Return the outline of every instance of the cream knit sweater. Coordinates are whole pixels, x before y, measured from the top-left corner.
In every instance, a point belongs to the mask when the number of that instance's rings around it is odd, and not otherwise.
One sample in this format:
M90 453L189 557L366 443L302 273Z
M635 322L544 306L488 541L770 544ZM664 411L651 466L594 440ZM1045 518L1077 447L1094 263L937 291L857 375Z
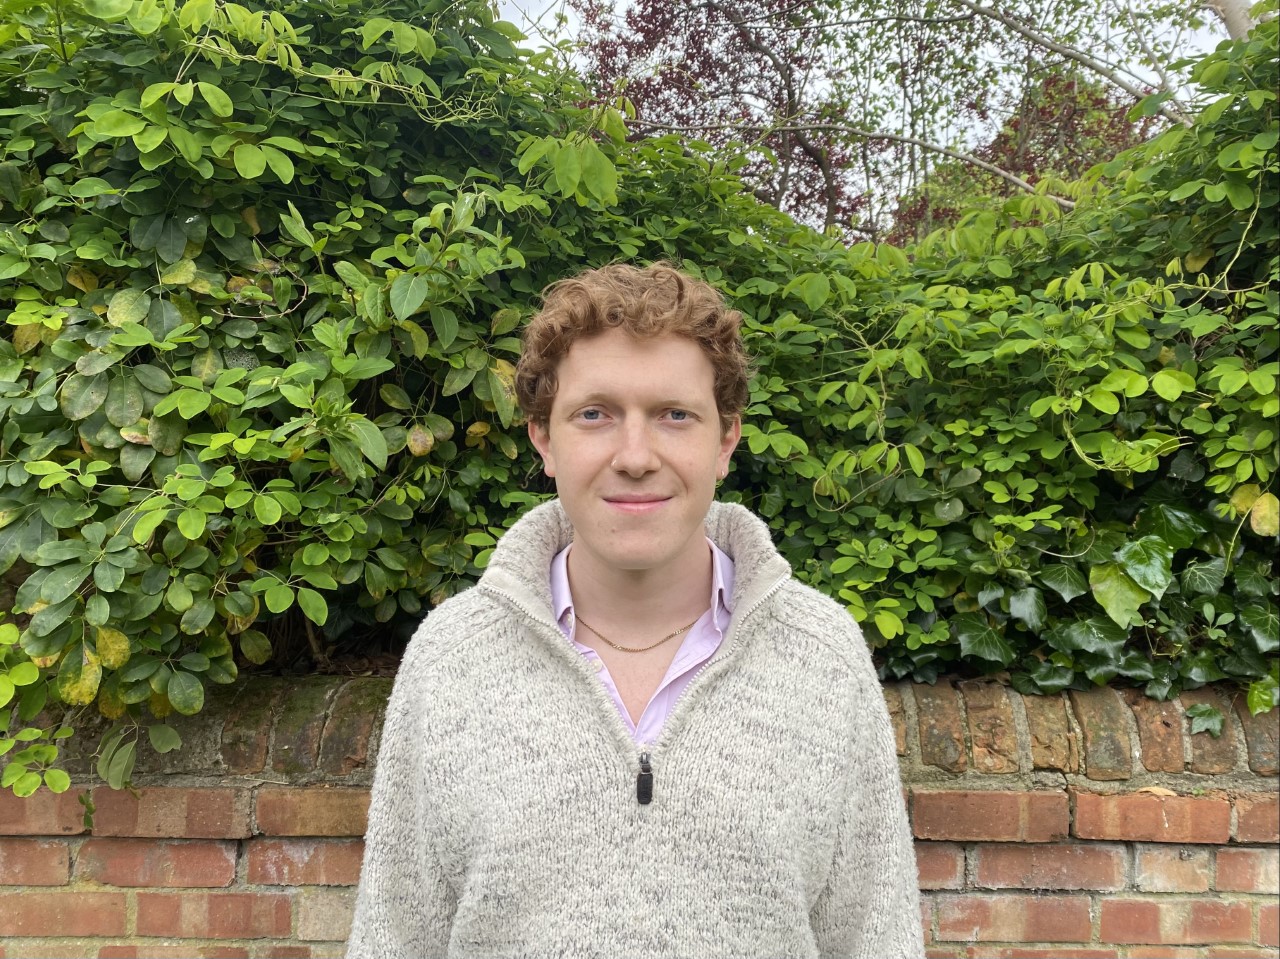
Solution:
M762 522L740 506L714 504L707 518L707 535L736 562L732 621L722 647L688 688L650 750L652 801L637 801L640 757L601 681L555 626L550 606L549 563L573 533L557 501L533 509L502 538L479 584L433 610L411 643L397 677L383 730L348 958L406 959L442 956L756 957L855 956L882 959L923 956L916 869L888 716L869 654L855 624L838 604L795 581Z

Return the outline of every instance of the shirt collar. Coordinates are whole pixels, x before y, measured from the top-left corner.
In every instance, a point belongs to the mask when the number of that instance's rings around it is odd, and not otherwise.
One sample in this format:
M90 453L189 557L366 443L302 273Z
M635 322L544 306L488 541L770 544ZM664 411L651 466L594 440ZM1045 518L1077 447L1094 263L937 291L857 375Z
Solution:
M712 552L712 590L711 594L712 626L722 633L727 627L732 613L732 601L735 572L733 560L708 538L707 542ZM555 555L551 563L550 582L553 613L557 622L567 636L572 634L571 617L573 606L567 571L567 561L572 543Z

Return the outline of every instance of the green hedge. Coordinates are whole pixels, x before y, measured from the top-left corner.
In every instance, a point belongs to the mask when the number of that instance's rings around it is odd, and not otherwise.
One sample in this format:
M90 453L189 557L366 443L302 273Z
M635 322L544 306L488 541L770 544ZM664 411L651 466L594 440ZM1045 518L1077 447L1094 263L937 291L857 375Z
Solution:
M321 661L332 647L395 630L405 637L428 606L475 581L501 531L544 493L512 397L518 330L546 282L610 259L678 258L720 286L744 312L761 366L727 494L766 515L799 575L847 603L878 648L884 674L930 680L943 671L1007 671L1019 689L1046 691L1120 679L1162 696L1228 675L1250 683L1254 709L1276 702L1277 617L1269 558L1276 536L1276 340L1274 23L1201 63L1200 80L1218 98L1192 129L1167 134L1080 185L1080 208L1062 221L1042 197L1027 197L910 250L839 246L749 198L724 160L707 161L671 139L628 142L619 112L592 104L550 56L522 54L483 2L235 4L201 0L72 0L20 9L0 33L0 560L0 751L9 753L1 782L20 794L67 787L56 745L90 708L117 722L99 748L99 772L114 785L128 782L142 733L162 752L179 744L168 714L199 712L207 683L227 683L298 636ZM48 725L47 703L68 706Z

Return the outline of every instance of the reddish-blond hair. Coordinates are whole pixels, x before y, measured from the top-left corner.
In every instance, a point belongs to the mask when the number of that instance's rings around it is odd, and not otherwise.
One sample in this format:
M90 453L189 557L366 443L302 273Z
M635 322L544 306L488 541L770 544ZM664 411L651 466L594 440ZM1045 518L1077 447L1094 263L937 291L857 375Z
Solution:
M546 427L557 390L557 367L575 342L617 328L640 340L671 334L685 337L697 343L713 367L715 400L722 430L726 433L747 404L750 363L740 335L741 313L727 308L720 294L707 283L683 273L663 261L644 268L621 263L590 270L548 286L543 293L544 307L530 322L523 333L523 349L517 366L516 385L517 399L528 420Z

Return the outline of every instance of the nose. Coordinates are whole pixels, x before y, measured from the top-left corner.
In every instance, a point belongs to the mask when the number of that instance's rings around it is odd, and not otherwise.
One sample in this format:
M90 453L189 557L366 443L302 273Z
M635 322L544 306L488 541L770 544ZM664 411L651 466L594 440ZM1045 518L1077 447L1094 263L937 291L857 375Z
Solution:
M646 422L629 422L618 432L619 443L611 462L611 468L634 478L640 478L649 472L657 470L661 464L654 445L654 438Z

